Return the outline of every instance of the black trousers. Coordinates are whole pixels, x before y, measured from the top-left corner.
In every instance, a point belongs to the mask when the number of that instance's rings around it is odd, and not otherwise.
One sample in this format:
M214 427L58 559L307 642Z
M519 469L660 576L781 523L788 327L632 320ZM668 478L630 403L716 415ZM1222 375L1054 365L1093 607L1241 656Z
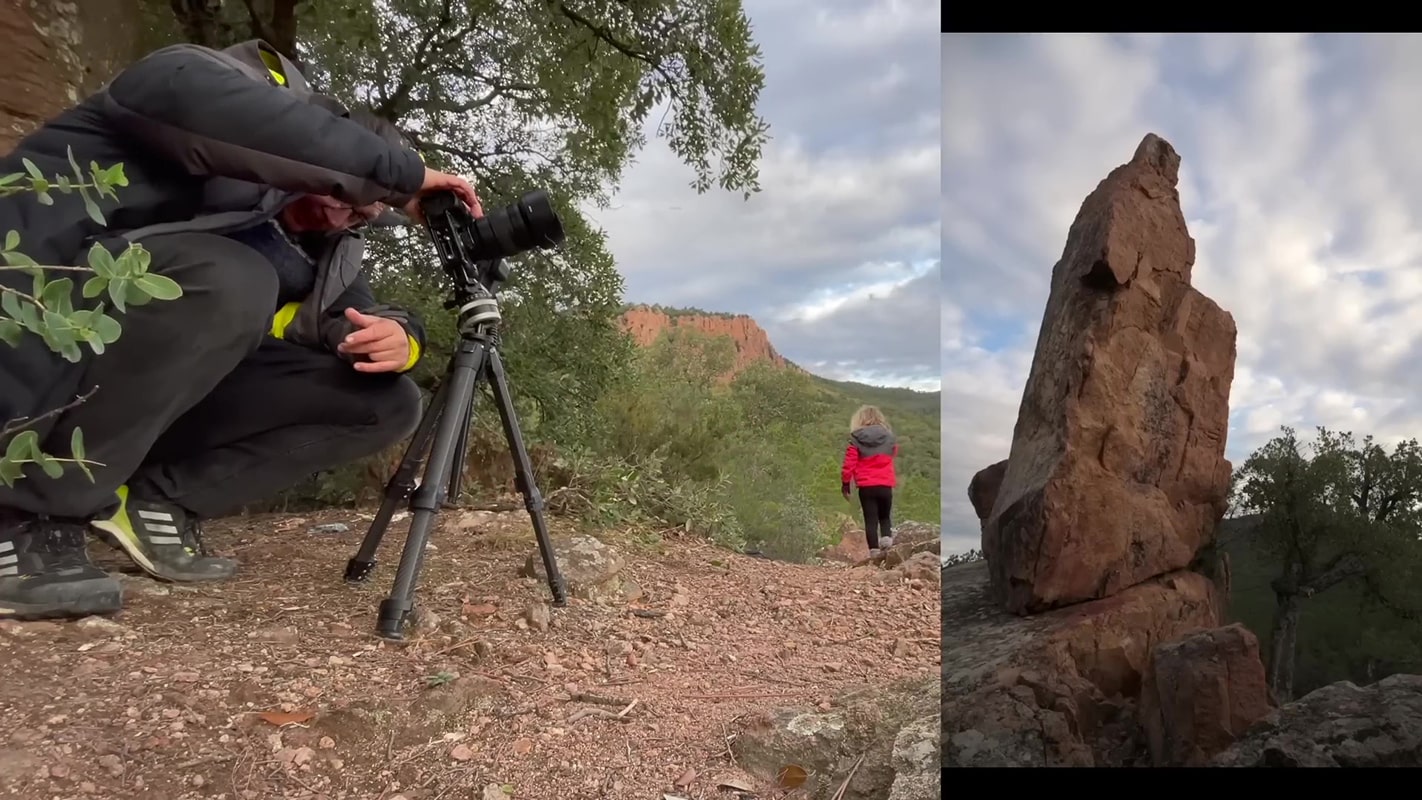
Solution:
M891 514L893 495L893 488L888 486L859 487L858 494L863 514L867 543L870 549L878 549L880 535L889 535L892 529Z
M124 330L102 356L85 358L79 393L98 387L89 401L63 414L45 435L47 452L67 455L72 429L82 428L87 459L103 464L92 468L94 482L70 466L58 480L31 471L12 489L0 488L0 508L83 520L113 513L116 488L127 483L134 496L176 503L199 517L221 516L287 488L311 474L375 454L409 436L418 424L422 404L418 388L404 375L359 373L337 356L274 339L266 334L277 300L275 271L257 252L242 244L209 234L173 234L144 242L152 257L150 270L169 276L184 288L182 298L130 308L118 317Z

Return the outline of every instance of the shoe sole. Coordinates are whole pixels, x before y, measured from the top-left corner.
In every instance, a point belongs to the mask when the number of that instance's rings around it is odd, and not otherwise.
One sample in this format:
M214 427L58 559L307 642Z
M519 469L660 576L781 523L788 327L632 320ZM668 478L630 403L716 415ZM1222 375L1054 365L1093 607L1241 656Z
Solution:
M70 601L40 604L29 604L0 601L0 619L27 621L63 618L75 618L110 614L120 611L122 607L122 587L111 577L74 582L66 587L77 592L87 586L98 590L82 594Z
M119 527L107 520L95 520L90 523L92 527L109 535L105 541L120 548L146 573L153 577L164 581L178 583L219 582L229 580L233 574L215 576L208 573L190 573L162 568L155 564Z

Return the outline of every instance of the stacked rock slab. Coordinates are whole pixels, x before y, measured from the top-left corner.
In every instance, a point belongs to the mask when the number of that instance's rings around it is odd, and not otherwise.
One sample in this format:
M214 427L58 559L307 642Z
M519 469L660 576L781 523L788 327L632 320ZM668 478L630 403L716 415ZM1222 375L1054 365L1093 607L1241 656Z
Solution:
M1000 488L983 527L983 551L989 563L994 598L1011 613L1025 614L1109 596L1148 580L1187 567L1212 537L1226 506L1231 467L1224 457L1237 330L1231 315L1190 285L1196 247L1186 228L1177 189L1180 158L1168 142L1149 133L1128 162L1112 171L1087 198L1071 227L1061 260L1054 266L1049 297Z

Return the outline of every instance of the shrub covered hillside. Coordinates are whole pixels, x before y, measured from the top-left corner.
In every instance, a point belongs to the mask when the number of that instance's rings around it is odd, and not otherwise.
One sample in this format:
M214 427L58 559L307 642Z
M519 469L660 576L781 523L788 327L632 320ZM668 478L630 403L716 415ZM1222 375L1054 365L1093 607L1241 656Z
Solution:
M624 341L604 389L591 396L577 394L575 380L548 405L526 392L518 363L529 356L509 346L506 351L525 435L550 509L600 527L621 527L653 537L674 532L704 537L736 550L757 550L775 559L804 561L835 540L843 520L857 519L858 508L841 498L839 472L851 414L863 402L883 408L901 443L895 519L936 520L939 498L940 444L937 394L827 380L795 370L756 364L723 381L735 356L732 340L674 328L643 349ZM461 503L484 504L513 500L512 472L492 399L486 392L479 402ZM277 510L374 503L400 455L396 450L376 460L317 477L279 498ZM440 370L427 365L421 380L428 389L438 380ZM547 375L532 379L546 385Z

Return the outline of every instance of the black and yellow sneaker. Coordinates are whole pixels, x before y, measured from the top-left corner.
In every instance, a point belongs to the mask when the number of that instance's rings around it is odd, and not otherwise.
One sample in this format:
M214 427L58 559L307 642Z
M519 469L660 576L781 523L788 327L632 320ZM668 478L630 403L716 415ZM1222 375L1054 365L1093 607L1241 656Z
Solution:
M128 489L125 485L117 491L120 504L115 514L108 519L90 521L105 542L122 550L141 568L154 577L173 582L202 582L226 580L235 574L237 561L210 555L204 545L198 520L179 507L169 503L153 502L130 496Z
M92 564L86 550L86 528L81 522L62 522L32 517L8 516L0 525L0 618L24 620L83 617L118 612L122 605L122 588L117 580Z

